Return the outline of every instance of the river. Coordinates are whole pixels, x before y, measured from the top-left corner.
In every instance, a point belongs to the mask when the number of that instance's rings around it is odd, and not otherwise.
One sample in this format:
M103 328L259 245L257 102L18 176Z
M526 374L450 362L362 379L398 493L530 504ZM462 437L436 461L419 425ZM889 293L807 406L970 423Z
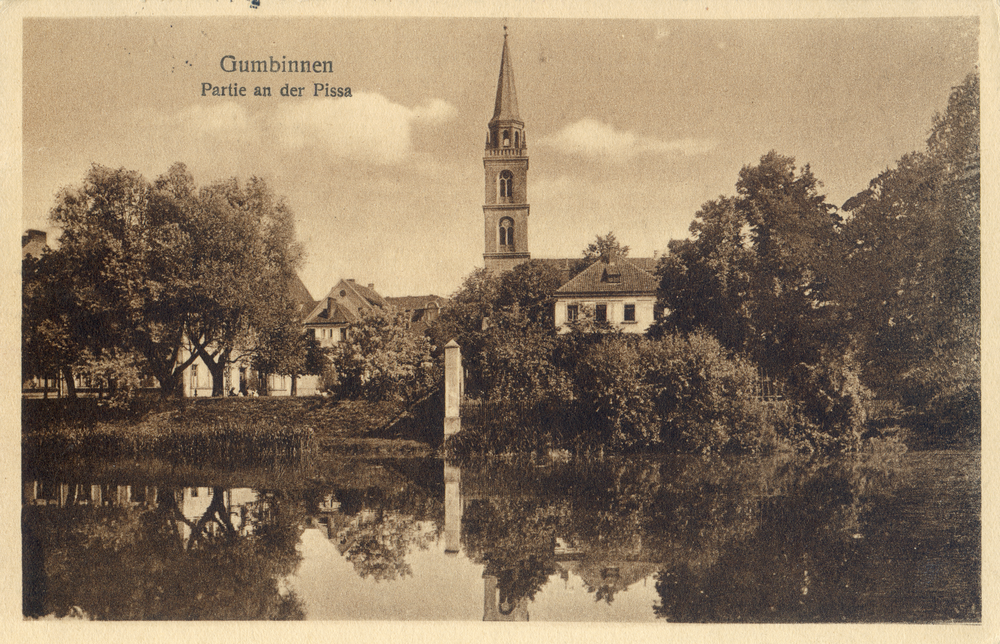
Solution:
M645 621L705 623L977 622L981 620L980 452L940 450L816 459L782 455L760 459L679 457L609 458L597 461L497 459L457 464L431 459L382 460L334 458L314 463L270 463L253 470L223 470L157 462L65 463L57 467L26 467L23 476L24 613L29 616L74 614L109 620L198 619Z

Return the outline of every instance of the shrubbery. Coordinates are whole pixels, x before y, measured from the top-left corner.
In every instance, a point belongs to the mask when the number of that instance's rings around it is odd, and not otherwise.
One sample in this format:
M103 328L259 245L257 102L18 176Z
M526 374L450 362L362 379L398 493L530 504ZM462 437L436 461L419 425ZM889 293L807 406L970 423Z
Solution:
M754 453L768 452L779 445L778 425L792 429L787 408L773 408L755 398L753 387L756 370L749 363L728 357L719 343L706 334L668 335L656 340L618 333L561 335L527 325L516 316L500 316L486 333L488 350L481 356L484 411L472 419L474 437L464 435L455 447L489 451L530 450L556 448L628 450L662 448L702 453L734 451Z
M438 381L439 369L432 360L430 342L424 337L418 337L407 330L405 314L387 312L377 308L346 328L346 339L337 344L330 352L332 368L323 374L324 382L344 398L363 398L374 401L391 400L415 401L429 392Z

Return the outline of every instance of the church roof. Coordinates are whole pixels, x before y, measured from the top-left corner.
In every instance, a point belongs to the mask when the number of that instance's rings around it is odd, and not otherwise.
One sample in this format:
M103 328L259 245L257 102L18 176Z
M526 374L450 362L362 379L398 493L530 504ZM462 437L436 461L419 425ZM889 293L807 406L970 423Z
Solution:
M660 281L653 275L626 259L618 261L606 262L600 261L596 262L558 289L555 295L583 295L598 294L602 295L631 294L656 294Z
M507 43L507 36L505 32L500 71L498 81L494 113L491 122L500 121L521 121L519 114L514 80Z

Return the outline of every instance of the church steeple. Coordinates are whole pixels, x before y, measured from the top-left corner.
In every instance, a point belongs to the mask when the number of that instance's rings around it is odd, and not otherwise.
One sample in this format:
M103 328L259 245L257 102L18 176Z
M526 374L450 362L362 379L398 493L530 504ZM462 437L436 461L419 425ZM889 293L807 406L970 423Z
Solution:
M528 158L524 122L520 119L511 61L505 27L504 39L493 115L489 122L484 154L485 184L484 222L485 228L485 246L484 259L487 268L494 271L507 270L529 259L527 226L528 222L527 185Z
M515 121L520 122L513 72L511 66L507 42L506 25L501 60L501 64L497 87L494 113L490 123L498 121Z

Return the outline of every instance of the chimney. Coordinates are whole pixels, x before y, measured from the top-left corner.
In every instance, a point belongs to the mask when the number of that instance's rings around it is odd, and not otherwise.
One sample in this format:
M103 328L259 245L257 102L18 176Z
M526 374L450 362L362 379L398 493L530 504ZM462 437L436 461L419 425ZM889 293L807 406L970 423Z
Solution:
M22 247L33 242L39 242L44 245L46 243L47 233L43 231L32 229L27 229L25 235L22 236Z
M351 284L355 283L355 279L353 278L349 278L346 281Z
M374 283L369 283L367 287L368 287L368 289L374 290Z

